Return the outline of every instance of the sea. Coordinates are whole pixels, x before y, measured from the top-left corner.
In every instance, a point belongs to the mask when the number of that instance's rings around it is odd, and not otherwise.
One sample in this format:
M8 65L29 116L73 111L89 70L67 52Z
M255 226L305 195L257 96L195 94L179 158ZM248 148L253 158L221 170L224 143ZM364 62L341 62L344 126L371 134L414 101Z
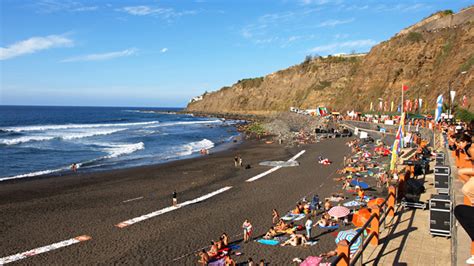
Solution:
M47 175L59 175L71 173L71 165L76 162L79 172L87 172L134 167L161 163L200 155L201 149L207 149L211 152L235 142L239 134L235 126L239 121L210 118L196 117L191 114L179 114L180 108L141 108L119 107L64 107L30 106L0 106L0 181Z

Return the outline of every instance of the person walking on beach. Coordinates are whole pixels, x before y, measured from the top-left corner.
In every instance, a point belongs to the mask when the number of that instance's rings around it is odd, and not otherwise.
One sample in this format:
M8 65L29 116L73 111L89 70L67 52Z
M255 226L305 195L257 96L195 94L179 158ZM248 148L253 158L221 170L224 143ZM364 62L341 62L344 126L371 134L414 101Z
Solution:
M241 156L239 154L238 159L238 163L241 168L243 165L243 161Z
M175 208L178 204L177 197L177 193L175 190L172 195L172 204Z
M246 219L243 224L242 227L244 231L244 242L248 242L250 239L253 229L252 225L248 219Z
M240 157L236 156L234 158L234 163L235 167L238 167L239 165L239 158Z
M74 163L71 165L71 169L75 174L77 171L78 167L76 163Z
M313 225L313 221L312 221L310 216L308 214L308 217L306 221L305 225L307 236L308 241L310 238L311 240L311 232Z

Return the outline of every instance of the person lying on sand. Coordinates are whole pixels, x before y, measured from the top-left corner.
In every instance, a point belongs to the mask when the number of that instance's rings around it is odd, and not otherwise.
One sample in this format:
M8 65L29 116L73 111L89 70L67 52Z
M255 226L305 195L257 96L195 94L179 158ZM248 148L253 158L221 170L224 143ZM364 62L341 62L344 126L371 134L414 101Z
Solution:
M276 224L274 228L275 230L281 232L279 231L284 231L289 228L289 225L285 223L281 218L280 221Z
M325 214L320 218L322 219L318 220L317 225L321 226L322 227L326 227L335 225L336 224L332 221L331 221L330 217L327 217L330 215Z
M208 256L212 258L213 257L217 256L218 255L218 251L219 249L216 242L215 241L211 241L211 247L209 251L207 252Z
M293 234L288 240L281 244L281 246L291 245L292 246L305 245L307 242L306 236L305 236L301 234Z
M198 261L199 264L202 265L207 265L210 259L210 258L207 252L203 249L198 253L198 255L200 258Z
M222 242L223 247L227 247L229 243L229 238L227 234L225 233L223 233L220 238L221 244Z
M326 199L324 205L324 211L326 211L326 212L330 210L332 208L332 204L330 203L329 199Z
M346 199L345 198L343 195L335 193L336 194L332 194L330 198L327 198L325 199L331 202L339 202ZM347 183L347 180L346 181Z
M223 241L219 240L215 242L218 250L220 250L225 247L222 242Z
M268 232L262 237L265 239L272 239L278 234L276 230L275 230L273 226L268 230Z

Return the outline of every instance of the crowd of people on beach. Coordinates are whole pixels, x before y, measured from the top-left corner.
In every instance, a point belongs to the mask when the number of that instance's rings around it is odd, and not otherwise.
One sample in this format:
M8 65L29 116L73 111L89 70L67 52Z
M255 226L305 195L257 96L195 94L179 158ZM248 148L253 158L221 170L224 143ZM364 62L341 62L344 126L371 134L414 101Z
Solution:
M295 246L309 247L317 244L318 240L313 233L316 230L335 232L343 227L350 230L354 228L353 221L359 209L364 208L373 197L366 195L368 187L366 180L372 177L373 181L379 183L383 178L384 184L388 183L388 176L379 158L383 160L385 147L383 143L375 147L383 152L371 149L375 146L354 138L346 143L351 148L352 156L345 157L343 166L336 173L341 175L333 180L340 183L342 191L333 193L324 199L320 199L319 195L315 194L309 200L305 197L296 203L295 207L282 216L275 208L271 213L271 226L261 236L253 237L255 229L250 220L246 219L241 226L243 233L243 243L254 241L263 245L284 246ZM199 254L199 262L203 265L235 265L235 262L231 256L239 256L243 254L236 250L241 247L234 245L229 245L229 237L224 233L218 241L212 241L209 250L202 250ZM322 258L330 258L336 254L334 250L318 254ZM331 164L330 159L319 156L314 163L321 163L325 160ZM240 156L235 156L235 167L240 167ZM335 214L334 210L339 208L346 212L342 214ZM250 257L247 265L255 265ZM337 241L351 241L346 238ZM358 250L351 250L352 255ZM377 193L374 189L371 193Z

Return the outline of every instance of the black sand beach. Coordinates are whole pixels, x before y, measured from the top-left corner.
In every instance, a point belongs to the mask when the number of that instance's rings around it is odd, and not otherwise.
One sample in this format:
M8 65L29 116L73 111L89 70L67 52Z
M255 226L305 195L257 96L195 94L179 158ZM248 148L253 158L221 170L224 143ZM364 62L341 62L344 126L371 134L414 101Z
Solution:
M316 144L287 149L280 145L249 141L231 149L207 156L160 165L106 172L5 182L0 184L0 234L2 238L0 245L0 258L82 235L90 235L92 240L66 247L18 261L15 263L48 265L61 264L158 264L191 265L196 264L197 258L194 253L201 248L209 246L210 240L217 239L224 231L231 237L231 241L241 241L241 225L245 218L250 219L255 229L254 236L262 234L271 226L271 210L276 207L283 216L302 196L318 193L322 198L340 190L342 184L334 182L335 172L342 164L343 155L350 153L345 143L348 139L330 139ZM289 265L294 257L313 255L335 248L334 235L315 228L313 233L320 242L312 247L279 247L267 246L254 242L240 243L242 255L233 257L238 262L245 262L249 256L256 261L262 259L274 265ZM157 216L121 229L114 226L120 222L170 206L172 193L175 188L180 202L196 198L227 186L233 186L230 190L199 203ZM298 160L300 166L280 169L253 182L244 181L267 170L271 167L258 166L258 162L266 160L287 160L302 150L307 150ZM252 169L234 168L233 158L237 154L242 155L245 164L252 164ZM334 163L326 167L316 163L319 155L330 158ZM143 197L144 198L126 202L122 201Z

